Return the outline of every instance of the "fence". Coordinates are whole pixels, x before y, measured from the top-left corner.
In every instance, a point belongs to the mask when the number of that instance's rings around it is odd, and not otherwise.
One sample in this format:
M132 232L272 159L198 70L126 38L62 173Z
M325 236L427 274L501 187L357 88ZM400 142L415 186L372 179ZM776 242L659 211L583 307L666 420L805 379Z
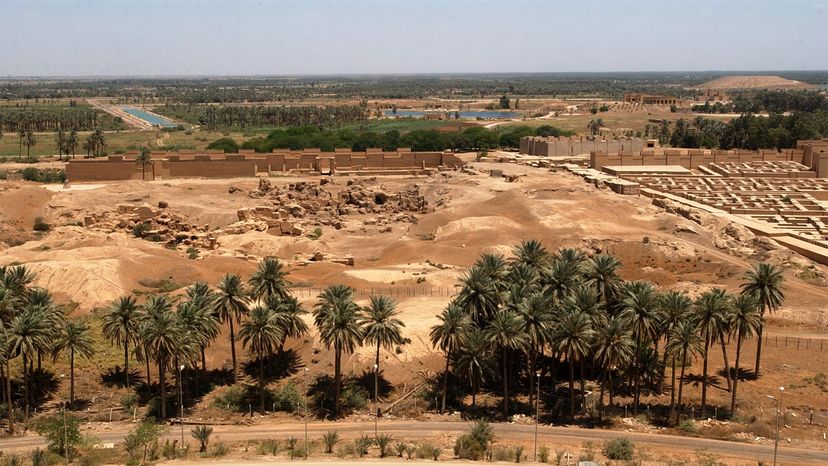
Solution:
M814 338L804 338L789 336L784 336L765 334L763 343L764 347L785 348L792 350L798 350L817 351L822 352L828 349L828 344L826 344L826 339Z
M450 298L457 295L458 289L454 287L431 287L390 286L386 287L375 287L354 289L354 294L355 298L367 298L371 296L382 295L394 298L438 297L443 297ZM317 298L324 288L304 287L291 287L292 293L298 298Z

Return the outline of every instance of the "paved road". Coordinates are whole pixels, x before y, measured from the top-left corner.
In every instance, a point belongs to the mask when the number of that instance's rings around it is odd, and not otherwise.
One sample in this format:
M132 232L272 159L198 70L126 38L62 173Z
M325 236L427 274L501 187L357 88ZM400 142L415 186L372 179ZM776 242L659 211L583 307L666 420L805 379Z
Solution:
M606 439L625 437L635 442L637 446L659 447L691 456L697 449L704 449L719 455L752 459L770 462L773 457L773 445L762 445L660 434L639 433L569 427L539 426L539 445L554 445L558 443L579 444L586 439L599 443ZM467 431L470 423L449 421L380 421L379 430L400 439L415 440L443 435L455 437ZM300 421L280 424L244 426L214 426L213 439L231 441L270 438L286 438L293 436L301 439L304 435L304 425ZM363 434L373 435L373 422L350 422L313 422L308 424L309 438L316 439L329 430L336 430L342 438L354 438ZM780 446L779 453L780 464L828 464L828 451L810 450ZM534 434L534 425L495 423L494 428L496 437L501 440L515 442L531 442ZM34 434L23 437L0 439L0 449L24 450L46 445L44 439ZM110 431L98 432L93 435L105 443L121 442L132 426L119 424ZM170 438L179 438L180 428L173 425L168 434ZM189 431L191 427L185 425L185 440L190 440Z

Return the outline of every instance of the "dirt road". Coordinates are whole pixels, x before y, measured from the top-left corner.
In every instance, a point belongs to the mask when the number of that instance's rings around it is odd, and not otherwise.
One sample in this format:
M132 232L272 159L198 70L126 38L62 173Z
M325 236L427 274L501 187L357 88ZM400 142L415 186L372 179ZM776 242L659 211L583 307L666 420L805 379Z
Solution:
M773 445L743 443L668 435L565 427L539 426L539 445L573 444L577 445L586 440L591 440L599 444L607 439L622 437L631 439L638 448L643 447L662 449L692 457L695 451L702 449L718 455L769 462L773 460ZM405 440L432 439L439 437L455 438L468 430L470 423L447 421L381 421L378 431ZM273 425L251 426L214 426L213 439L219 441L233 441L272 438L304 437L304 426L300 421ZM374 426L372 422L313 422L308 424L308 435L310 439L317 439L328 430L336 430L342 438L355 438L361 435L373 435ZM779 461L783 464L828 464L828 451L798 449L779 446ZM496 437L501 442L531 444L535 429L534 425L514 424L493 424ZM25 437L1 439L0 446L3 450L26 450L45 445L45 440L37 435L30 435ZM94 432L90 434L105 443L120 442L133 426L119 425L105 432ZM181 435L179 426L173 426L168 433L169 438L176 439ZM185 441L190 441L189 426L184 426Z

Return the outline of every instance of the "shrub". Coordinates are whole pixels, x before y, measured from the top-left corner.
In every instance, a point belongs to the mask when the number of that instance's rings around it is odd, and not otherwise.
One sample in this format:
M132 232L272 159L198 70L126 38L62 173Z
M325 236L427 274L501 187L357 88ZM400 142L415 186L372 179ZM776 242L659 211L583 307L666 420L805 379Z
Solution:
M17 455L16 454L12 454L8 456L3 460L3 466L22 466L22 462L21 458Z
M333 449L338 442L339 438L337 431L329 431L323 435L323 442L325 446L325 453L329 454L333 452Z
M548 463L550 451L548 447L540 447L538 451L538 455L540 463Z
M45 169L43 170L32 167L27 167L21 170L21 176L23 180L44 183L62 183L66 181L66 175L64 170Z
M31 454L31 458L32 466L50 466L50 459L47 452L37 447Z
M596 456L595 447L593 441L584 441L582 444L582 451L579 457L579 461L594 461Z
M83 439L80 432L80 423L77 417L63 413L63 415L55 415L43 418L36 423L35 430L42 436L46 438L50 450L62 456L67 454L71 459L76 451L77 446L81 444Z
M389 447L392 439L392 436L388 434L381 434L376 437L375 442L380 451L380 458L383 458L387 456Z
M0 180L6 180L7 178L7 172L5 171L0 171Z
M199 452L203 453L207 451L208 444L211 436L213 432L213 428L205 425L197 425L191 432L192 437L199 441L200 445Z
M135 226L132 231L133 235L138 238L143 238L144 235L147 230L149 230L150 226L149 224L144 222L145 223L140 223Z
M221 457L225 456L229 453L229 449L227 445L223 442L219 442L213 447L212 454L213 457Z
M369 449L373 442L371 438L367 436L363 435L360 439L355 440L354 445L355 449L354 450L356 455L360 457L364 457L368 453L368 449Z
M269 404L274 407L274 411L281 411L291 413L296 413L304 408L304 397L294 383L289 383L277 390L272 392L272 403Z
M46 232L50 230L51 229L51 225L47 223L45 223L42 217L36 217L34 221L33 230L35 231L42 232Z
M143 463L157 459L158 440L166 431L166 427L155 424L154 419L147 419L127 435L124 442L128 454L130 459L137 460L139 454L141 454Z
M188 258L192 260L197 259L197 258L199 254L199 250L196 248L191 246L189 247L188 247L186 251L187 255Z
M696 433L698 429L696 424L694 420L688 419L683 421L678 425L677 429L687 433Z
M259 455L263 455L268 454L275 456L279 454L280 448L279 443L275 440L271 439L267 439L259 443L258 446L257 451Z
M621 460L628 461L632 459L634 452L634 446L633 442L625 438L615 438L617 439L608 440L604 442L602 453L607 458L611 460Z
M170 460L176 459L183 456L183 450L179 448L177 440L171 442L169 439L165 440L164 444L161 450L161 454L165 459Z
M525 447L521 445L519 445L514 448L514 459L515 463L520 463L523 456L523 454Z
M431 459L435 461L438 461L440 455L443 451L439 448L430 443L425 443L420 445L417 449L417 454L420 458L427 459Z
M405 453L407 446L404 442L397 442L395 445L395 450L397 454L398 457L402 458L404 453Z
M135 393L129 393L122 396L120 402L122 409L126 412L132 412L135 407L138 406L139 400L139 396Z
M415 453L417 449L414 445L408 445L405 447L405 451L407 459L412 459L412 458Z
M469 432L458 438L455 443L454 452L457 457L464 459L478 460L482 459L485 453L494 439L494 435L490 424L484 420L479 420L474 422Z
M297 439L292 436L288 438L287 445L287 450L292 451L295 449L297 443Z
M318 240L323 234L323 230L319 227L315 227L317 228L314 228L313 232L308 235L308 239L309 238L313 240Z

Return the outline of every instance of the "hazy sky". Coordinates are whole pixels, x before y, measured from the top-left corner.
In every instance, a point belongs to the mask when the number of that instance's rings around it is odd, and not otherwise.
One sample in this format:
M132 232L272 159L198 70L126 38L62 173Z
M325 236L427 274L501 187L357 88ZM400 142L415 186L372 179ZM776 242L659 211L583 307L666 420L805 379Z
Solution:
M0 76L324 74L351 73L414 73L600 71L765 70L828 69L828 0L581 0L577 1L527 0L129 0L0 0Z

